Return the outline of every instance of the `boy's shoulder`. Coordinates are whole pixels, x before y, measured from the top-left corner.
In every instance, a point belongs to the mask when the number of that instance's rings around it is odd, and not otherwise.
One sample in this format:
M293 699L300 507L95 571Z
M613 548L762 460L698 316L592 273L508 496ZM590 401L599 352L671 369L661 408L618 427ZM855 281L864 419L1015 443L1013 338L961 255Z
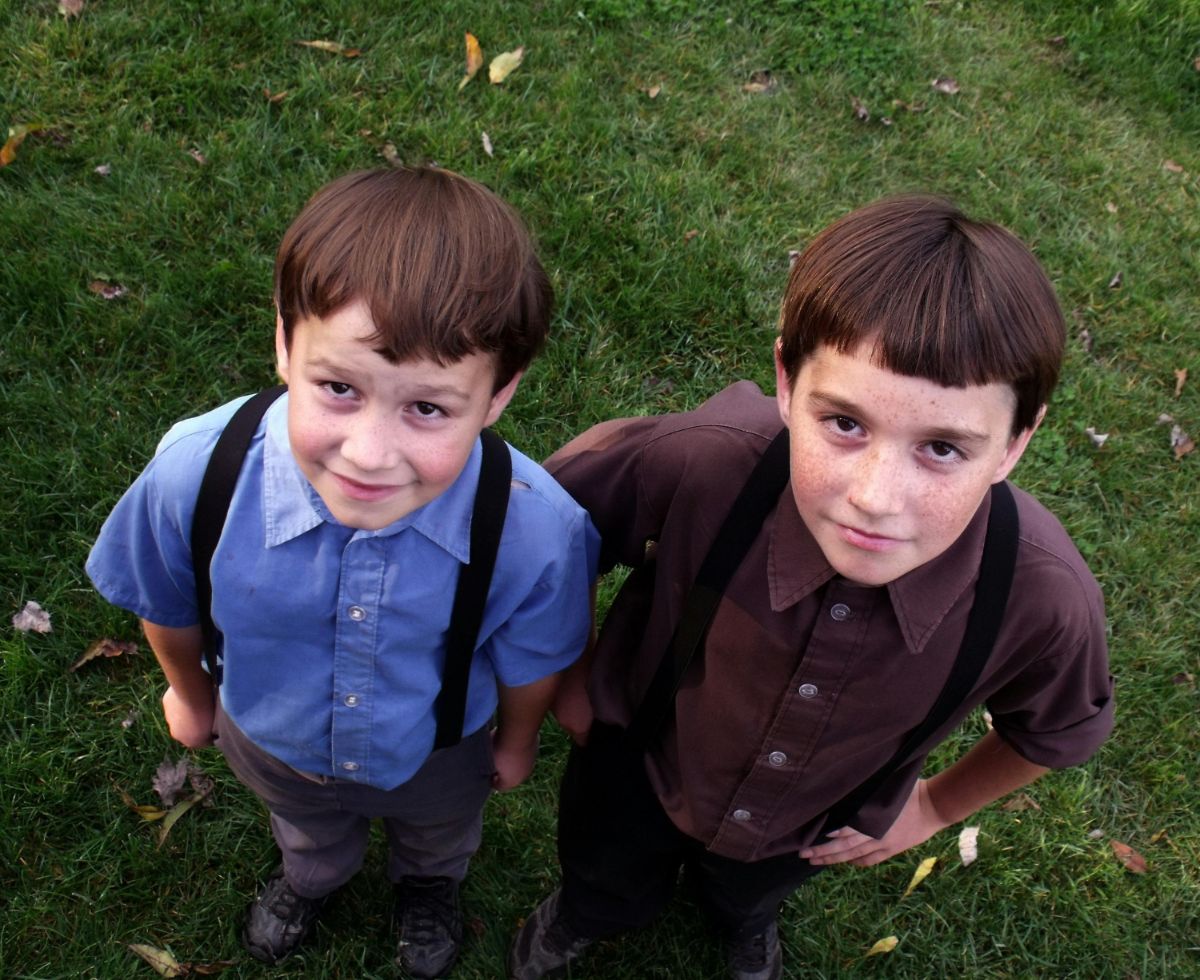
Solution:
M509 511L520 519L571 524L582 519L584 512L574 499L543 466L529 457L512 445L508 443L512 464L512 481L509 499Z
M1100 587L1086 562L1069 534L1055 515L1033 495L1015 486L1011 486L1017 506L1020 529L1020 550L1014 585L1031 597L1038 596L1045 608L1099 611L1102 616L1103 602Z

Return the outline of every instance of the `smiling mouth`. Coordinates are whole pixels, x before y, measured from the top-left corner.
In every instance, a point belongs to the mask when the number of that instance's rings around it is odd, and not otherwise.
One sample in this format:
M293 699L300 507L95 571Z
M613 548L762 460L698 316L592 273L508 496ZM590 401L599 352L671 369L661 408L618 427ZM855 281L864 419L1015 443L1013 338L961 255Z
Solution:
M864 550L878 552L888 551L900 545L900 539L871 533L847 525L837 524L838 529L843 540L855 547Z
M333 473L334 478L343 494L352 499L367 502L382 500L395 493L398 488L393 485L381 484L365 484Z

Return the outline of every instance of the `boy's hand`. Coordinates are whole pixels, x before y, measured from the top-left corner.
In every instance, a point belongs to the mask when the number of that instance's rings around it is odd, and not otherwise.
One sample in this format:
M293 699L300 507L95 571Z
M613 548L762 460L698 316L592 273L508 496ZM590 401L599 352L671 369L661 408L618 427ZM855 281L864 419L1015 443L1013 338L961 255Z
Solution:
M493 789L503 792L514 788L524 782L534 768L538 747L538 741L536 737L531 744L514 746L506 745L498 729L492 732L495 772L492 778Z
M560 726L568 733L574 743L581 746L585 745L594 717L592 706L588 697L585 684L568 675L564 680L551 706L551 712Z
M172 737L189 748L200 748L212 744L215 702L212 697L198 705L189 703L179 696L173 687L169 686L162 698L163 711Z
M858 866L871 866L882 862L925 841L950 824L935 809L930 798L926 780L918 780L896 821L881 839L874 839L849 827L843 827L830 833L831 840L826 843L800 850L799 856L808 860L814 865L822 866L848 862Z

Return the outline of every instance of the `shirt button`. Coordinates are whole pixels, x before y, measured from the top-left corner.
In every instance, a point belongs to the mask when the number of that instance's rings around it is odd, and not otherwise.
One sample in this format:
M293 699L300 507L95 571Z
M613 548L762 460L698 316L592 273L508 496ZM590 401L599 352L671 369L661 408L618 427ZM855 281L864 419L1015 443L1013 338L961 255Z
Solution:
M359 622L365 619L367 615L366 611L363 607L356 605L351 605L348 610L348 614L351 619L357 622Z
M749 821L752 817L751 811L743 809L736 809L732 814L734 821L743 822Z
M359 696L355 694L349 694L344 699L344 704L348 707L356 707L360 702Z
M351 761L341 763L341 768L346 771L351 772L358 771L360 767L358 763Z
M849 606L843 603L836 603L831 607L830 612L831 617L836 621L841 622L846 620L851 617L852 612Z
M819 693L819 689L816 685L809 683L805 683L798 688L798 692L802 698L809 699L816 697Z
M773 751L768 756L768 761L771 766L776 767L783 767L788 761L788 757L784 752L778 751Z

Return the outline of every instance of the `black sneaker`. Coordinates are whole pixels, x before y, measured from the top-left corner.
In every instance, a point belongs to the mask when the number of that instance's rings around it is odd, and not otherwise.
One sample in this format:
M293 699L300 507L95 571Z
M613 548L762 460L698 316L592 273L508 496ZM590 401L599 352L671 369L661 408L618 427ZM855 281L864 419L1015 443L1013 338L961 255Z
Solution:
M403 877L396 885L396 920L398 925L399 937L395 962L416 978L435 978L445 976L456 961L463 936L463 919L458 897L458 882L446 877L411 877Z
M557 889L545 899L528 918L518 933L510 952L508 962L510 980L547 980L563 976L567 968L594 940L576 934L559 913L561 889Z
M731 940L728 946L729 977L733 980L779 980L782 976L782 953L778 936L777 924L773 921L762 932L743 938Z
M267 964L275 964L292 953L308 935L324 903L326 898L313 899L302 896L295 892L287 882L282 869L277 869L268 879L260 893L247 909L242 939L243 944L252 957Z

